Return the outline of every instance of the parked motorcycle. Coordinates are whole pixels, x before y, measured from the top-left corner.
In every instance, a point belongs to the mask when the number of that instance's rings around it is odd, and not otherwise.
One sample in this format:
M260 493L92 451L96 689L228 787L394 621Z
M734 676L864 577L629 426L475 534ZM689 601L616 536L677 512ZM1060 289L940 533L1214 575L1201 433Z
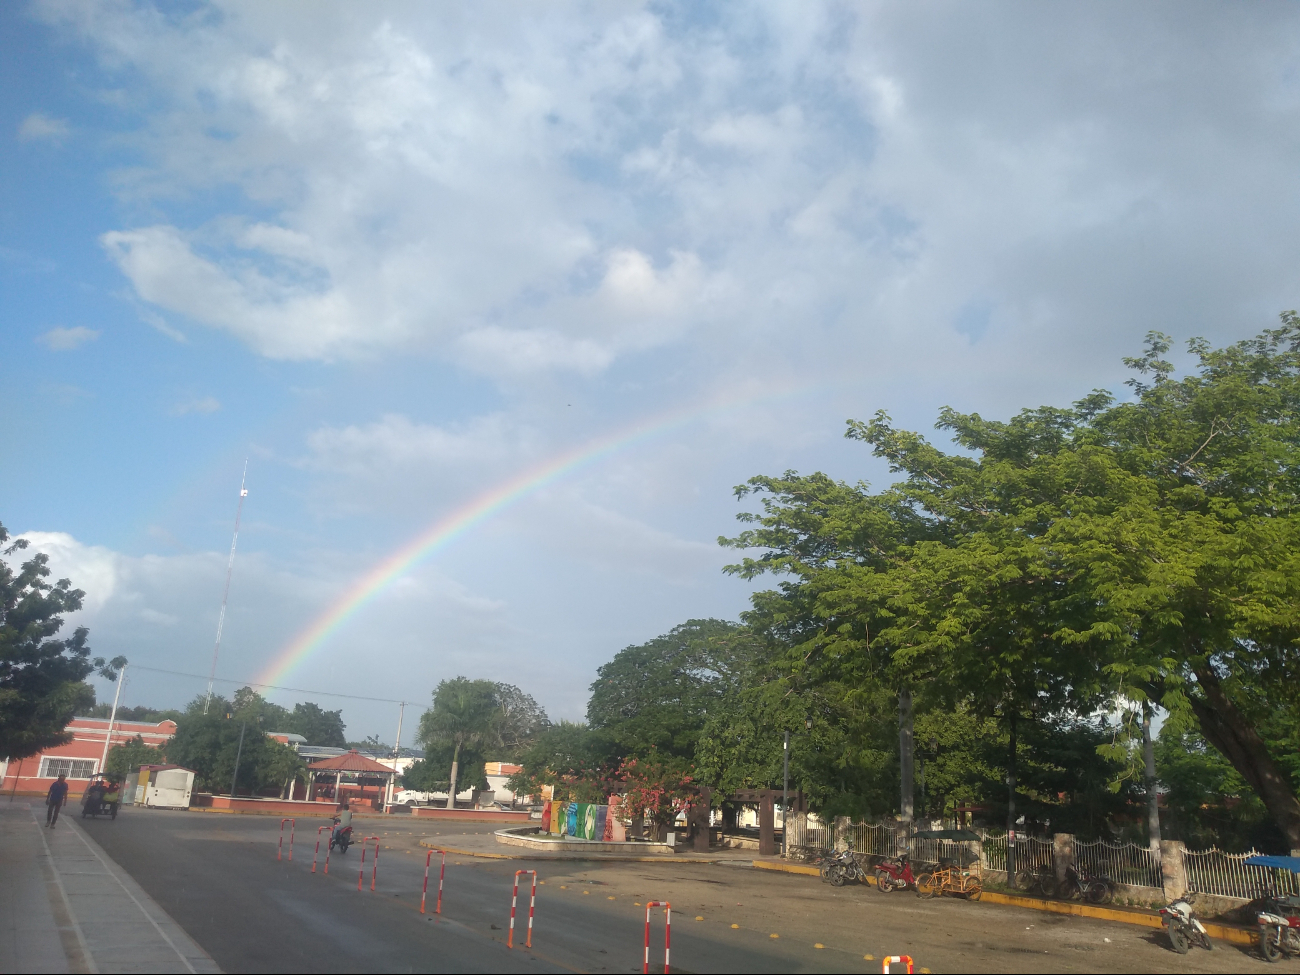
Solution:
M1161 920L1168 934L1172 949L1179 954L1186 954L1192 945L1198 945L1210 951L1212 946L1208 933L1203 925L1194 915L1191 905L1184 899L1179 899L1159 911Z
M847 881L853 880L863 883L867 883L868 875L858 861L850 844L846 849L832 854L823 865L821 872L823 880L837 887L843 886Z
M911 868L910 858L904 853L896 858L888 858L883 860L876 866L875 873L876 884L879 890L886 893L910 888L916 890L916 879Z

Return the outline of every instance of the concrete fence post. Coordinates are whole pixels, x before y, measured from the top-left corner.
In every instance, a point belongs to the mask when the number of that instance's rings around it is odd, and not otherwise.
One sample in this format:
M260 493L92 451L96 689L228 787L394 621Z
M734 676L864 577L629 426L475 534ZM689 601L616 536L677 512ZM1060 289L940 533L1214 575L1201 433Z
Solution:
M1184 859L1185 844L1181 841L1171 840L1160 840L1160 858L1164 892L1167 902L1171 902L1186 895L1188 888Z
M1053 837L1053 850L1056 880L1059 885L1064 885L1069 867L1073 866L1075 862L1075 856L1074 835L1066 833L1055 833Z

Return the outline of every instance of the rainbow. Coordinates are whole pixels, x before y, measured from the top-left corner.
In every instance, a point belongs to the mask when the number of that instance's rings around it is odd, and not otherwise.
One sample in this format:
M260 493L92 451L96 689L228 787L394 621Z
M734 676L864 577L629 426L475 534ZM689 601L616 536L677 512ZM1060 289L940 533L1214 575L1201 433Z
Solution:
M791 388L723 402L677 410L633 425L560 454L514 476L438 520L369 571L344 596L302 630L279 652L257 678L259 684L278 685L378 594L420 562L442 550L486 520L538 490L617 451L705 416L757 401L785 397L797 390Z

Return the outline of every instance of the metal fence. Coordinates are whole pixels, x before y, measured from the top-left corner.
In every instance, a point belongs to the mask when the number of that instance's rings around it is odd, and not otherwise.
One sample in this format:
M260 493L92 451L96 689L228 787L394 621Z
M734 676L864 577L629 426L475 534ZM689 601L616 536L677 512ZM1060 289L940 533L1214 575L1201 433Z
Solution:
M1131 843L1121 843L1115 844L1102 840L1083 842L1076 840L1074 844L1075 861L1089 875L1096 877L1105 877L1117 883L1139 887L1164 888L1159 852L1150 847Z
M1209 894L1248 899L1252 899L1267 891L1283 894L1300 895L1300 876L1291 872L1259 866L1246 865L1243 860L1258 853L1253 850L1239 855L1212 848L1206 851L1183 851L1184 869L1190 890Z

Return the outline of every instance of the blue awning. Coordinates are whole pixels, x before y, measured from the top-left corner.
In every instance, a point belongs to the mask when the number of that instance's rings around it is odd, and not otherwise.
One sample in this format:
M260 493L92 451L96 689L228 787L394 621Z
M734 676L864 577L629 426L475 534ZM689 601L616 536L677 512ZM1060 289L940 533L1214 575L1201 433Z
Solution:
M1300 857L1290 856L1278 856L1257 855L1248 857L1244 861L1245 865L1261 866L1300 873Z

